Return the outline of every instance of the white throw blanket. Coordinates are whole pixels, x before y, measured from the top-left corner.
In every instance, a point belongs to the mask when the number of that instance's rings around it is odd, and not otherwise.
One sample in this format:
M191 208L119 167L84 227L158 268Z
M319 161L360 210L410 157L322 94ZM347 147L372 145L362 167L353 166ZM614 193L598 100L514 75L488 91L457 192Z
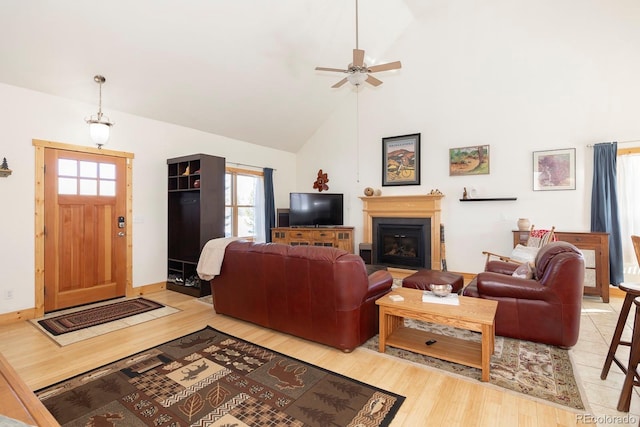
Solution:
M200 255L196 271L202 280L210 280L220 273L226 247L231 242L240 239L237 237L229 237L227 238L220 238L209 240L205 245Z

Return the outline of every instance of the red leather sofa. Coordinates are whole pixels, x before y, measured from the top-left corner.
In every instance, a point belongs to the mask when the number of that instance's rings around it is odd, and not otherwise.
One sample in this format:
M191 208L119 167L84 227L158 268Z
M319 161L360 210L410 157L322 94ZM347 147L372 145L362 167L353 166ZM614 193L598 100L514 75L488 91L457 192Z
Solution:
M314 341L349 352L378 333L378 309L374 301L389 292L392 284L392 277L388 271L379 270L368 276L362 259L358 256L336 248L308 246L291 246L273 243L255 243L243 241L235 241L226 246L220 274L210 281L214 306L216 313L230 316L262 326Z
M565 242L553 242L542 247L535 257L534 278L528 279L511 276L519 264L500 261L488 261L484 272L479 273L464 290L463 295L490 299L498 301L496 317L496 334L531 341L549 344L567 348L576 344L579 334L584 274L584 259L582 253L574 246Z

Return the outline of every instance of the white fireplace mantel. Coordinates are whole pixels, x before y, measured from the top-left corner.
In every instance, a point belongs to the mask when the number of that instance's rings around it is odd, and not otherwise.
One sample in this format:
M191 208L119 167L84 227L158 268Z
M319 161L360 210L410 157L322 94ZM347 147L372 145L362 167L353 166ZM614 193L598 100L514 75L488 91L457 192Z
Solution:
M418 195L382 196L360 197L363 203L363 243L372 243L372 223L374 217L395 217L418 218L429 218L431 226L431 269L436 270L440 270L441 260L440 228L441 220L441 199L445 196L441 194L428 194L424 195Z

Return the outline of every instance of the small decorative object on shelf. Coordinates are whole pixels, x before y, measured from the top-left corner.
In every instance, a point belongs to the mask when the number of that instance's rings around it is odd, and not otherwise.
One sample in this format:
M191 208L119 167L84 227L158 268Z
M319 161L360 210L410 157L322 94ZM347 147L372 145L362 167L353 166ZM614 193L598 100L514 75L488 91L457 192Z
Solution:
M364 195L369 197L374 195L374 189L370 187L366 187L364 190Z
M464 200L468 199L468 193L466 187L464 187L463 192L463 198Z
M377 196L381 196L381 194L382 194L380 189L376 189L375 191L374 189L374 195Z
M438 189L432 189L429 194L430 195L445 195Z
M325 172L324 174L322 169L320 169L317 174L317 178L313 185L313 188L318 190L320 192L325 191L329 189L328 185L325 183L329 182L328 176Z
M526 218L519 218L517 222L517 226L519 231L528 231L530 227L530 220Z
M3 158L2 164L0 166L0 177L8 177L10 174L11 176L12 171L13 170L9 169L8 164L6 158Z

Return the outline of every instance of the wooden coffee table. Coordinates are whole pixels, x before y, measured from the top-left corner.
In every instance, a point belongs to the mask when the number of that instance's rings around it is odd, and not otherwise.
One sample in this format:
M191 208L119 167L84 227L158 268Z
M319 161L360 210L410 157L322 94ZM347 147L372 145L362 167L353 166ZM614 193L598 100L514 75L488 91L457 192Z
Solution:
M495 339L495 317L498 301L469 297L459 296L459 305L422 302L423 291L409 288L397 288L375 302L379 307L379 351L384 353L387 345L407 350L464 365L482 369L482 381L489 381L490 369L490 358L494 351ZM482 339L480 343L409 328L404 326L404 318L408 318L482 333ZM405 300L396 302L390 299L388 295L401 295ZM437 341L430 345L425 344L429 340Z

